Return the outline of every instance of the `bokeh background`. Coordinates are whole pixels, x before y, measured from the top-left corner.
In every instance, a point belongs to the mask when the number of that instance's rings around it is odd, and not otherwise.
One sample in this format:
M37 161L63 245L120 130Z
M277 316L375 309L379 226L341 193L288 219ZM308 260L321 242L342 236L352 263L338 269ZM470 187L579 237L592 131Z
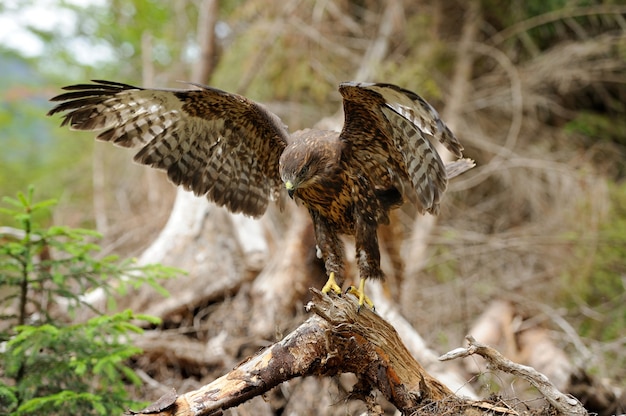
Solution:
M130 163L132 153L92 140L92 135L59 128L59 117L44 117L61 86L102 78L149 87L186 88L178 81L195 80L266 103L293 131L324 121L332 125L342 118L338 83L348 80L394 83L419 93L435 106L465 146L465 155L476 160L477 168L452 182L438 218L425 221L406 208L396 212L391 240L399 243L401 266L388 259L391 278L387 291L430 347L442 353L460 345L475 320L494 300L508 300L549 330L554 342L579 366L626 389L626 74L626 5L620 1L535 0L531 1L325 0L248 1L56 0L28 1L4 0L0 5L0 193L11 197L33 183L39 198L57 198L59 203L42 222L97 229L104 234L102 255L139 256L156 239L170 215L177 193L163 174ZM198 386L226 369L217 365L209 371L150 370L159 383ZM281 225L269 231L270 255L280 250ZM216 307L214 298L210 303L190 305L188 310L208 316ZM205 330L193 339L208 343L215 333ZM291 326L283 322L275 329L280 333ZM158 397L158 389L141 394Z

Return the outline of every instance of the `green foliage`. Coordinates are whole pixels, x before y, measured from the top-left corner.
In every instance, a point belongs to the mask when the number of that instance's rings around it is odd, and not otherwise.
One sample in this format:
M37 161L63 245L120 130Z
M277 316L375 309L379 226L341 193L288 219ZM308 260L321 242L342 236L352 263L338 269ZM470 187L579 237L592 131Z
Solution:
M564 127L572 139L580 139L581 146L588 149L587 153L599 171L618 179L626 177L626 120L622 115L626 107L622 104L616 104L617 109L622 111L602 113L591 111L581 111Z
M593 140L611 141L621 145L626 146L626 122L623 118L614 116L612 117L605 114L596 113L589 111L580 111L575 118L566 125L566 131L573 133L578 133L583 134Z
M6 205L0 210L14 218L19 227L0 235L0 340L3 344L0 361L0 414L16 415L63 414L101 415L120 413L132 403L125 388L125 383L140 384L140 380L126 363L129 358L141 351L129 344L129 335L143 331L134 323L141 320L156 325L159 319L144 315L136 315L129 311L108 315L89 304L83 294L91 290L101 290L108 295L147 283L166 295L158 280L174 275L174 269L155 265L139 266L133 261L119 261L114 255L98 259L92 255L100 248L91 241L99 236L93 231L54 226L43 230L37 227L33 217L55 203L51 200L34 203L32 187L27 194L20 193L17 198L3 198ZM72 324L62 323L63 310L76 312L80 306L88 308L97 315L85 322Z
M152 64L157 71L171 70L177 63L186 59L184 47L191 43L185 30L181 30L181 26L195 27L198 11L194 5L175 2L156 2L148 0L135 0L129 1L111 0L109 5L105 6L98 14L88 14L84 23L80 24L78 29L81 34L94 37L105 43L114 55L112 61L116 63L117 70L121 69L117 62L125 61L134 63L130 69L134 72L122 75L129 81L137 79L140 74L136 69L142 66L142 48L145 42L150 42ZM81 7L76 10L79 15L84 15L85 9ZM115 26L115 30L110 29Z
M43 116L52 106L46 101L52 94L43 88L45 81L24 58L5 53L0 50L0 71L4 75L0 81L0 94L4 98L0 102L0 139L3 149L0 153L0 188L4 195L14 195L29 183L36 184L42 199L63 194L65 199L90 201L90 194L85 189L86 180L90 177L92 140L87 141L77 146L80 136L59 141L60 135L67 135L66 131L58 128L59 120ZM81 190L76 189L77 181L83 186ZM7 221L11 218L0 216L0 220ZM67 184L75 184L68 188Z

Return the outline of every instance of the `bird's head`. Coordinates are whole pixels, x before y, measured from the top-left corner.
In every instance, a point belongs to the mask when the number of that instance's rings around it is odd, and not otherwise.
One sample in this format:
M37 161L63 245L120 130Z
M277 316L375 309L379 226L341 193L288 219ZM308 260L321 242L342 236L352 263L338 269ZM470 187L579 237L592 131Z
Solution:
M299 149L292 146L288 146L280 157L280 171L282 180L289 196L293 199L298 190L306 187L311 184L318 172L319 168L319 159L312 155L310 149Z
M336 138L337 134L333 132L325 132L306 130L299 134L294 134L292 143L286 147L280 158L279 165L280 175L288 194L292 198L297 195L299 189L303 189L320 182L330 175L334 175L337 168L340 154L337 140L328 140L328 133L333 133L332 137Z

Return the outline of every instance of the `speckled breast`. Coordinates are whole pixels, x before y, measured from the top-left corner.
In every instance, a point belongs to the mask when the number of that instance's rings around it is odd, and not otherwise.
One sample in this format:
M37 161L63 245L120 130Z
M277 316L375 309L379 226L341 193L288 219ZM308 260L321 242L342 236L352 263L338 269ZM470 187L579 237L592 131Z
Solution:
M336 187L328 185L319 184L298 190L297 196L304 206L318 212L336 229L342 234L353 235L355 226L354 214L354 206L350 191L346 186Z

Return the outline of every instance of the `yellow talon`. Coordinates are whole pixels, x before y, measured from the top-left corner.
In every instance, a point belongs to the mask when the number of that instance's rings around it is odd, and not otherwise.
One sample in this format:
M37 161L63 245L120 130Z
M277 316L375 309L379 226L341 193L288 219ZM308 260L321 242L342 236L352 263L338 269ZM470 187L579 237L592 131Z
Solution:
M342 291L341 290L335 279L335 277L334 272L331 272L328 279L326 283L323 287L322 289L322 293L326 294L330 292L331 290L335 292L336 294L340 295Z
M369 306L375 312L375 307L372 301L365 293L365 279L361 277L358 289L352 285L346 292L354 295L359 298L358 305L358 310L364 305Z

